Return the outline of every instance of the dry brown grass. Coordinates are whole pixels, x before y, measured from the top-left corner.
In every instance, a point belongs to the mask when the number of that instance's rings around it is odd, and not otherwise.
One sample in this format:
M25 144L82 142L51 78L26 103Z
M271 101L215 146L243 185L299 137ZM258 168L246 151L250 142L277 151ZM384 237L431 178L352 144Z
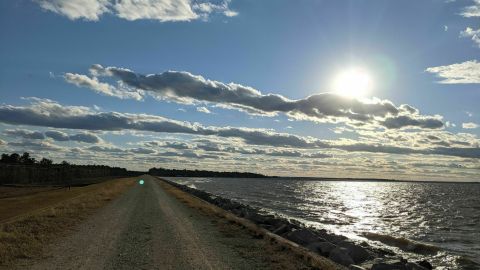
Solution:
M112 180L101 183L83 187L77 187L70 190L53 190L22 196L0 199L0 266L12 265L17 260L42 256L42 249L44 245L54 238L64 234L76 224L94 212L94 210L104 205L122 193L135 183L135 178L125 178Z
M213 218L212 223L216 224L221 232L227 237L238 237L244 235L248 235L257 239L259 248L257 249L247 246L242 249L246 256L263 256L264 258L273 269L319 269L330 270L347 269L339 265L328 259L315 254L296 244L277 235L275 235L247 220L238 217L216 206L204 201L185 192L163 181L159 180L161 187L191 208L198 209L203 213Z
M0 199L29 195L41 192L55 190L55 189L59 189L59 187L29 187L25 186L25 187L4 186L0 186Z

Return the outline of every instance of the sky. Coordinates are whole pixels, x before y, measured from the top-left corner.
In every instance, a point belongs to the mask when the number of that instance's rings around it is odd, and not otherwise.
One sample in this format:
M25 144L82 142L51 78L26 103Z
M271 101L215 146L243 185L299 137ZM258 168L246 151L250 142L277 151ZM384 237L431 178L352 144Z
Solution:
M64 160L80 164L106 164L136 170L146 170L152 167L254 172L282 176L388 178L417 180L480 181L480 0L368 1L364 0L336 1L176 0L21 0L0 1L0 153L27 152L38 158L47 157L57 162Z

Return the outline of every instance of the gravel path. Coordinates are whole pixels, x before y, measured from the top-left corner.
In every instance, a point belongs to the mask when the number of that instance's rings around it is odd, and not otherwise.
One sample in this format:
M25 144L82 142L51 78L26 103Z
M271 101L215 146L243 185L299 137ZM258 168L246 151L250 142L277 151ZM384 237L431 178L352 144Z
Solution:
M48 248L47 257L43 260L35 262L29 269L266 269L272 266L267 260L268 256L251 256L250 252L263 249L258 240L246 235L232 234L226 234L219 229L217 222L206 216L196 209L190 208L164 191L153 177L144 176L145 184L135 186L91 217L85 222L79 225L74 232L66 237L59 239Z

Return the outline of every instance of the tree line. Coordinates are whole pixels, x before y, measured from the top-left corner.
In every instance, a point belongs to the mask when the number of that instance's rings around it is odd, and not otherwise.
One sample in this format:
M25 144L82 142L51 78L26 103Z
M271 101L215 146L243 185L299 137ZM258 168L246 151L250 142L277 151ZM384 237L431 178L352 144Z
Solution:
M182 170L174 169L156 168L152 168L147 172L151 175L173 177L214 177L237 178L263 178L270 177L265 175L261 174L246 172L229 172L219 171L197 170L188 170L184 169Z
M21 155L16 153L8 154L2 154L0 160L0 184L44 184L67 185L76 185L89 183L93 179L97 179L121 176L136 176L144 173L129 171L124 168L116 167L112 167L104 165L81 165L71 164L66 161L56 164L50 159L44 157L37 161L35 158L31 157L29 153L26 152Z

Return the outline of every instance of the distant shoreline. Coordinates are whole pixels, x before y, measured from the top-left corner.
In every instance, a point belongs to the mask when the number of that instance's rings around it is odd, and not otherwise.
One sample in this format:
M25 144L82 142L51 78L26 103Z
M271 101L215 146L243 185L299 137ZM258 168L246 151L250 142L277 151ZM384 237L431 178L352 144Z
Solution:
M169 175L154 175L161 177L177 177L200 178L208 177L217 178L235 178L270 179L283 179L294 180L317 181L329 181L362 182L384 182L407 183L444 183L467 184L480 184L480 181L456 181L426 180L406 180L388 179L366 178L343 178L321 177L303 177L281 176L273 176L253 177L231 176L217 176L213 175L197 176L183 176L179 175L175 176Z

